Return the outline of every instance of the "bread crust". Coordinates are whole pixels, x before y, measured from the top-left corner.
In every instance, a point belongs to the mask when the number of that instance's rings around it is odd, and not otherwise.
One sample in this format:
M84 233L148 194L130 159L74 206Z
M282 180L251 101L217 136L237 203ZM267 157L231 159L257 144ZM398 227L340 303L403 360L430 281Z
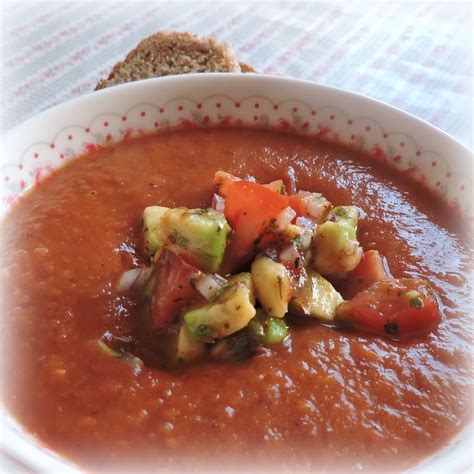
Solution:
M231 45L226 42L222 43L212 37L201 37L194 34L182 32L157 32L139 43L136 48L129 52L124 60L116 64L112 69L107 79L100 80L96 86L96 90L119 84L153 77L194 72L255 72L251 67L243 63L239 63L234 56Z

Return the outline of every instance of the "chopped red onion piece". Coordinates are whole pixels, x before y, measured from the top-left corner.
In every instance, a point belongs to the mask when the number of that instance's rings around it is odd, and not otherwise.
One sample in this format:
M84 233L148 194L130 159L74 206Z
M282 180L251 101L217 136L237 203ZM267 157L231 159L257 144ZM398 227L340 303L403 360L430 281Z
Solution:
M309 218L305 217L297 217L295 221L295 224L300 227L304 229L312 230L313 232L317 224L316 223L316 222Z
M305 211L305 215L316 220L318 222L320 221L325 212L330 206L330 202L319 193L313 193L305 191L299 191L297 196L301 197L304 204Z
M312 239L316 229L317 225L311 218L302 217L298 217L295 222L295 223L301 230L300 243L299 248L304 251L308 249L311 245Z
M313 236L313 234L311 231L305 230L304 230L301 235L301 248L302 250L306 250L310 248Z
M141 267L139 268L134 268L124 272L121 276L117 284L117 291L120 293L124 293L129 291L142 289L149 281L153 274L153 267Z
M281 211L276 218L274 225L274 230L280 231L280 232L285 230L295 217L296 213L291 207L287 207Z
M284 194L286 193L286 189L284 184L282 180L277 180L263 185L263 186L271 190L280 194ZM282 193L282 190L284 190L284 193Z
M212 202L211 207L214 209L219 212L224 212L225 208L225 198L217 194L213 194Z
M195 280L194 285L195 289L207 300L211 299L228 283L226 279L216 274L203 274Z
M283 264L288 263L294 266L294 262L297 261L299 262L301 260L301 256L300 253L294 244L290 244L282 250L279 254L279 259Z
M310 216L316 219L320 219L324 212L328 207L330 205L328 201L320 195L310 196L306 199L307 203L307 211Z

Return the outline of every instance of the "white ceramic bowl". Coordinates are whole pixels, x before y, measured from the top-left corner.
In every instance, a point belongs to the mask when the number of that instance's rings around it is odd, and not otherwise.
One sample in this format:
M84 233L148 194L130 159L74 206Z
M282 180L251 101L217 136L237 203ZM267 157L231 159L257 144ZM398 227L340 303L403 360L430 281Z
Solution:
M324 140L345 144L369 155L437 192L449 205L458 208L468 220L473 218L472 179L472 153L448 135L425 122L395 108L357 94L309 82L264 75L232 74L193 74L147 80L115 87L92 93L52 108L21 124L3 137L0 176L2 187L2 208L3 212L29 188L39 182L55 168L93 148L148 132L187 127L237 126L269 128L318 137ZM3 411L1 445L4 455L3 463L20 472L26 468L39 472L75 472L76 468L33 440L7 413ZM472 466L472 429L471 425L441 450L415 468L416 472L467 472Z

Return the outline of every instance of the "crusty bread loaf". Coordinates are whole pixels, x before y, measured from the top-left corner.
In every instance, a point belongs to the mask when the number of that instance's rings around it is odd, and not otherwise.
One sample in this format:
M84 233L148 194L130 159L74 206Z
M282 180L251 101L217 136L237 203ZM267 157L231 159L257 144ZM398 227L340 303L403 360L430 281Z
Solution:
M160 76L197 72L255 72L251 67L243 63L239 63L234 56L231 46L227 43L222 43L211 37L200 37L194 34L177 32L158 32L140 42L136 48L128 53L124 61L118 63L114 66L106 80L100 80L96 86L96 90L123 83Z

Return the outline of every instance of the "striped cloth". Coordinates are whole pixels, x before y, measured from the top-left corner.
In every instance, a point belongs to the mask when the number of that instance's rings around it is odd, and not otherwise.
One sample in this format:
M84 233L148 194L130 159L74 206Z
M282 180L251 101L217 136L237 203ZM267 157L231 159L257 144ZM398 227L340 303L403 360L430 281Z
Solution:
M238 58L261 72L281 74L320 82L355 91L392 104L416 115L439 127L472 148L472 62L472 2L455 3L409 2L242 2L120 2L116 1L6 2L2 3L1 67L2 93L1 130L6 130L46 108L94 89L97 80L107 75L112 66L143 38L158 30L179 30L214 36L231 43Z

